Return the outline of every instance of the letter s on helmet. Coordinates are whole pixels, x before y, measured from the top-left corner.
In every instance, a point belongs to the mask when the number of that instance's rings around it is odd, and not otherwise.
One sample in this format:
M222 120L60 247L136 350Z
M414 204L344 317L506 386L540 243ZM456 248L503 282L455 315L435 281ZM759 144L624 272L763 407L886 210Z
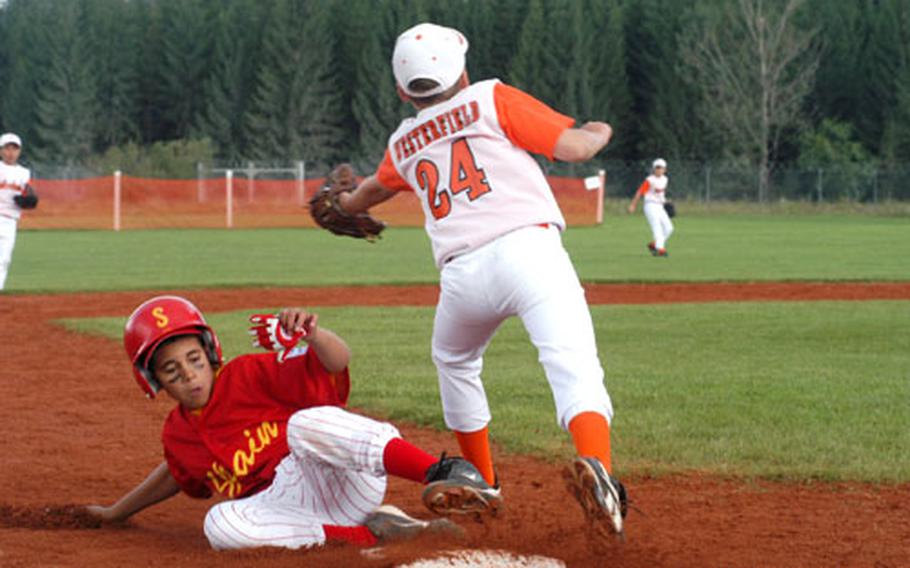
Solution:
M207 323L199 309L189 301L177 296L159 296L148 300L136 308L126 323L124 333L124 346L133 367L134 378L149 398L154 398L161 386L150 368L150 360L156 348L166 339L180 335L199 335L208 359L215 370L222 365L222 349L215 333Z

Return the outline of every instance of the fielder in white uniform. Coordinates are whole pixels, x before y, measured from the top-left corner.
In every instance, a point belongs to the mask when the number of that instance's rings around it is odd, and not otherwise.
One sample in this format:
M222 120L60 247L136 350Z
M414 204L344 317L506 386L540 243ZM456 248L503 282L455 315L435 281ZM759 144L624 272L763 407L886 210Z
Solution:
M18 222L21 216L22 208L16 203L15 198L24 194L30 179L30 171L17 163L21 152L22 143L20 137L11 133L0 134L0 156L2 160L0 164L0 291L4 288L11 261L16 239Z
M647 246L652 255L662 257L667 257L666 243L675 228L665 208L666 198L666 189L668 185L668 178L666 174L667 164L665 160L658 158L652 164L652 174L648 176L640 186L628 208L630 214L635 212L639 201L643 196L644 202L643 211L652 231L653 239Z
M455 433L462 451L492 485L497 483L487 438L491 414L481 378L484 351L506 317L519 316L536 348L554 397L558 424L571 433L578 455L568 472L569 485L590 517L609 532L621 533L625 502L624 488L611 474L609 425L614 413L598 357L593 327L584 292L560 237L566 224L544 175L530 153L570 162L587 161L608 144L613 131L605 122L590 122L572 129L573 119L557 112L526 93L493 79L470 84L464 64L469 41L457 30L426 23L410 28L398 37L391 62L399 95L414 106L418 114L403 121L390 137L385 157L374 175L365 179L352 194L341 194L340 205L350 213L361 213L403 191L415 191L422 205L436 264L441 272L441 289L432 336L432 358L437 368L445 422ZM499 500L499 493L485 496Z
M382 504L389 474L424 484L426 496L452 495L449 509L433 508L438 514L477 512L487 508L477 492L491 489L468 461L460 458L437 458L404 440L395 426L344 410L350 386L348 368L349 348L336 334L317 325L317 315L296 309L283 310L279 315L259 314L251 318L255 345L277 353L242 355L224 364L219 340L196 306L180 296L159 296L140 304L126 323L124 342L137 384L151 398L161 389L179 403L168 415L162 434L165 459L141 483L111 506L92 505L86 509L104 522L118 522L181 491L196 499L219 495L223 500L208 511L203 529L213 549L232 549L265 546L300 548L336 541L369 546L385 540L412 536L427 530L458 532L458 527L445 519L423 521L410 517L395 507Z

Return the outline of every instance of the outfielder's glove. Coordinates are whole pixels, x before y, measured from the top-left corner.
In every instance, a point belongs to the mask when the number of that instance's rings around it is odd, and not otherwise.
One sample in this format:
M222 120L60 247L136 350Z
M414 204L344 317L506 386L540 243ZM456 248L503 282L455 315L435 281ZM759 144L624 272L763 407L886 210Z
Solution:
M284 330L277 315L271 314L253 314L248 320L253 324L249 329L249 334L254 338L251 345L271 351L277 351L277 363L282 363L288 351L292 350L306 334L304 331L298 331L290 334Z
M664 208L668 216L668 217L672 218L676 216L676 212L674 204L671 202L665 202L664 204Z
M365 213L354 215L345 212L338 202L338 197L341 193L353 191L356 187L356 182L354 170L349 164L340 164L327 177L325 186L317 192L309 202L311 215L316 223L321 227L337 235L344 235L356 238L364 238L371 242L378 239L386 224L377 220Z
M27 183L22 193L18 194L13 197L14 202L22 209L32 209L36 208L39 200L35 190Z

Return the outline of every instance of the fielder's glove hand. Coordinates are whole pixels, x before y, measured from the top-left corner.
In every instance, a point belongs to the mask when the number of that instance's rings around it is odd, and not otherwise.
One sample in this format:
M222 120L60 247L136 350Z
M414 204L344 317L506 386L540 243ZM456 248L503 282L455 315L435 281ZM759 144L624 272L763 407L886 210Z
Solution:
M249 329L249 334L254 337L251 345L271 351L277 351L277 363L283 363L287 352L293 349L307 333L303 328L289 333L281 323L278 315L272 314L253 314L248 320L253 324Z
M18 194L13 197L14 202L22 209L32 209L36 208L39 200L35 190L27 183L21 194Z
M377 220L365 213L354 215L347 213L339 204L338 197L341 193L353 191L356 187L356 180L353 168L348 164L340 164L327 177L325 186L317 192L309 202L311 215L316 223L321 227L328 230L334 234L366 239L371 242L379 238L386 224Z
M676 212L674 204L671 202L668 202L664 203L664 208L668 216L668 217L672 218L676 216Z

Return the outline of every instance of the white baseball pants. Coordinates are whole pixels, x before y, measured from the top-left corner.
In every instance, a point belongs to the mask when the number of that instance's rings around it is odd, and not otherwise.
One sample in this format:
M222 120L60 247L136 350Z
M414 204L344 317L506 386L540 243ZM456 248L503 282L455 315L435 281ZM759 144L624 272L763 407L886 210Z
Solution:
M4 288L5 282L11 262L12 255L15 244L17 231L17 220L1 215L0 216L0 291Z
M593 325L583 291L556 227L531 226L509 233L478 249L455 258L444 266L441 273L441 292L435 316L431 355L437 368L445 421L450 429L465 432L477 431L489 423L491 415L481 376L484 352L500 324L508 317L518 315L538 351L538 359L543 367L554 397L558 423L564 429L577 414L594 410L610 421L613 413L612 404L603 382L603 372L598 358Z
M323 525L358 526L363 524L368 514L383 503L387 482L383 461L383 450L390 440L401 436L394 426L351 413L336 407L317 407L299 411L289 419L287 431L290 453L278 466L272 484L265 490L250 497L222 502L211 508L205 517L204 532L214 549L235 549L266 546L284 547L293 549L318 545L326 542Z
M673 224L662 204L654 202L645 202L643 208L645 216L650 226L652 233L655 246L658 250L665 248L666 242L674 230Z

